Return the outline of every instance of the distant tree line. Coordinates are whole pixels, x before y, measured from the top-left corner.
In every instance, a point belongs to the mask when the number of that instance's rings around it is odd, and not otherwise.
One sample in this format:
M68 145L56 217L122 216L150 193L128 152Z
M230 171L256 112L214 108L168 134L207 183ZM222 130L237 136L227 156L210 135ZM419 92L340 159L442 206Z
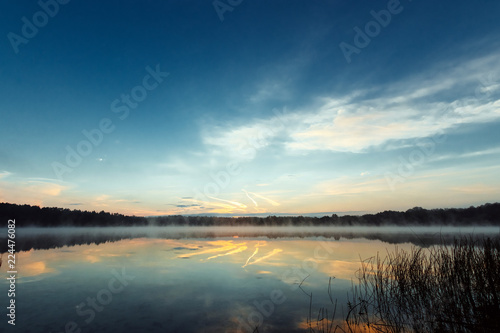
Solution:
M53 227L58 226L144 226L148 225L163 226L175 225L196 226L239 226L243 225L262 226L284 226L288 225L299 226L351 226L360 225L367 226L414 225L425 226L446 225L455 226L478 225L487 225L500 226L500 203L489 203L476 207L440 209L424 209L420 207L415 207L404 212L392 211L386 211L375 214L355 215L348 215L340 216L336 214L321 217L291 216L240 217L190 216L173 215L156 217L147 217L127 216L115 213L73 210L68 209L47 207L43 208L36 206L0 203L0 219L5 222L9 219L16 219L16 227L33 226Z
M16 227L31 226L41 226L45 227L64 226L121 226L144 225L148 224L147 219L143 217L127 216L116 213L113 214L104 212L73 210L61 208L49 207L40 208L39 206L23 205L4 203L0 203L0 217L5 223L9 219L16 219Z

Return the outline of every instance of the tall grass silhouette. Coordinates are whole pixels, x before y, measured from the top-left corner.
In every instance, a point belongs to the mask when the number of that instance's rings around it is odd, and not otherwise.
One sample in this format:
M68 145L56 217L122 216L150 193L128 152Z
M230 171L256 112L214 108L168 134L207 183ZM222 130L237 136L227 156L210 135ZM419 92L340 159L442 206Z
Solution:
M361 267L357 275L357 282L353 284L347 307L347 312L341 321L325 315L325 309L320 309L315 326L310 314L308 318L309 332L389 332L393 333L412 332L500 332L500 239L473 240L472 238L461 238L449 246L444 245L427 248L414 248L408 252L397 248L382 258L379 254L361 262ZM332 305L336 310L336 305L332 300Z

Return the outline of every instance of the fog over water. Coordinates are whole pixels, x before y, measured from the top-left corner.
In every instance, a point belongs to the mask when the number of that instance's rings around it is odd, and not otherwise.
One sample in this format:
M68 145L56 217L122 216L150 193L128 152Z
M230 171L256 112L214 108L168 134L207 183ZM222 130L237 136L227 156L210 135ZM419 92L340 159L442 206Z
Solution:
M500 227L476 226L467 227L435 226L426 227L418 226L406 226L402 227L386 226L377 227L363 226L333 227L311 226L278 226L274 227L268 226L245 226L237 227L233 226L229 227L225 226L219 227L208 226L204 227L180 226L156 227L157 226L141 227L131 227L66 227L44 228L33 227L19 228L18 233L25 236L45 234L70 235L77 233L80 234L86 233L91 234L109 234L124 235L122 234L143 235L149 237L153 237L161 235L178 235L194 233L210 233L217 237L223 237L237 235L245 236L258 234L263 235L283 234L295 237L319 233L329 234L334 233L346 234L346 233L363 235L372 234L437 234L451 234L455 235L476 234L476 235L485 234L500 233Z
M151 226L147 227L69 227L44 228L34 227L19 228L17 242L18 251L34 249L47 249L56 247L95 243L99 244L104 242L138 238L183 239L191 238L195 239L230 238L238 237L271 239L278 238L306 238L310 239L321 238L336 240L362 238L383 241L389 243L409 243L424 247L441 243L451 244L455 238L468 237L480 238L485 236L494 237L500 234L500 227L423 227L419 226L391 227L363 227L359 226L351 227L303 227L299 226L267 227L246 226L236 227L193 227L179 226L159 227ZM6 241L0 244L0 250L5 252Z

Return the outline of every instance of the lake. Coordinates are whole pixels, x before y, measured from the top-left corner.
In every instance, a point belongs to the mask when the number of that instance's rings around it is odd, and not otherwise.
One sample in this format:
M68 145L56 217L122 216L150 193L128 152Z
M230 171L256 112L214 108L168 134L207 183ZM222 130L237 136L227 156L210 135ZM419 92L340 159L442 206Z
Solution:
M6 316L2 313L1 331L24 332L115 332L123 331L166 332L253 332L258 325L258 332L307 332L309 310L314 320L321 308L328 309L330 315L333 308L328 292L330 281L332 299L337 302L336 315L338 319L345 317L349 292L362 260L399 248L404 250L449 242L455 237L463 235L498 235L500 229L487 227L465 228L443 228L393 227L378 228L262 227L148 227L122 228L20 228L16 230L16 263L17 275L15 296L16 314L15 327L7 324ZM0 287L2 307L7 314L9 281L3 278ZM8 277L7 253L3 253L1 271L3 277ZM2 237L1 244L6 244L8 239Z

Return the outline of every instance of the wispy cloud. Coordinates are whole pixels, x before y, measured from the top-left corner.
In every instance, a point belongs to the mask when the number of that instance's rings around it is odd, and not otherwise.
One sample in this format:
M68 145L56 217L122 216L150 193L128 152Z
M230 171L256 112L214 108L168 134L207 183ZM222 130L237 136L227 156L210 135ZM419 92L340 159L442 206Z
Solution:
M350 177L344 176L331 180L322 182L316 185L313 191L315 195L319 194L326 195L350 195L363 194L382 191L387 192L387 184L385 180L380 178L365 179L367 178L362 176L356 177Z
M243 209L247 208L247 206L246 205L239 202L234 201L226 200L223 199L210 196L207 196L208 198L224 202L228 203L234 206L235 207Z
M61 185L62 184L52 182L48 180L27 180L25 183L26 189L31 192L34 192L42 194L46 196L59 196L63 190L67 189L67 186Z
M363 152L372 147L380 147L386 143L416 138L432 136L464 124L489 122L500 119L500 84L500 71L492 72L491 68L500 68L500 57L491 56L472 60L455 68L441 69L439 75L435 75L435 67L414 78L409 78L367 91L359 90L339 99L329 96L318 98L318 102L308 108L265 119L256 119L245 125L222 127L205 131L203 142L215 152L248 160L254 159L258 151L266 148L273 144L281 144L289 152L324 150L347 152Z
M482 184L472 184L474 185L459 186L455 187L451 187L450 190L463 193L472 194L496 194L500 193L500 189L496 187Z
M7 177L10 175L11 175L11 173L7 171L0 171L0 179Z
M475 158L500 154L500 147L496 147L494 148L484 149L471 152L463 153L445 154L429 158L430 161L440 161L458 159L466 159Z
M281 205L277 202L271 199L259 194L252 192L248 192L244 190L248 197L248 193L252 194L252 195L264 200L269 203L273 206L277 206ZM254 203L256 202L252 199L254 202Z
M256 208L257 206L258 208L258 203L251 197L250 196L247 191L243 189L242 191L246 194L247 198L251 200Z
M260 103L266 101L270 99L287 99L290 94L288 90L284 85L283 81L268 81L262 84L261 84L256 93L252 95L248 100L252 103Z

